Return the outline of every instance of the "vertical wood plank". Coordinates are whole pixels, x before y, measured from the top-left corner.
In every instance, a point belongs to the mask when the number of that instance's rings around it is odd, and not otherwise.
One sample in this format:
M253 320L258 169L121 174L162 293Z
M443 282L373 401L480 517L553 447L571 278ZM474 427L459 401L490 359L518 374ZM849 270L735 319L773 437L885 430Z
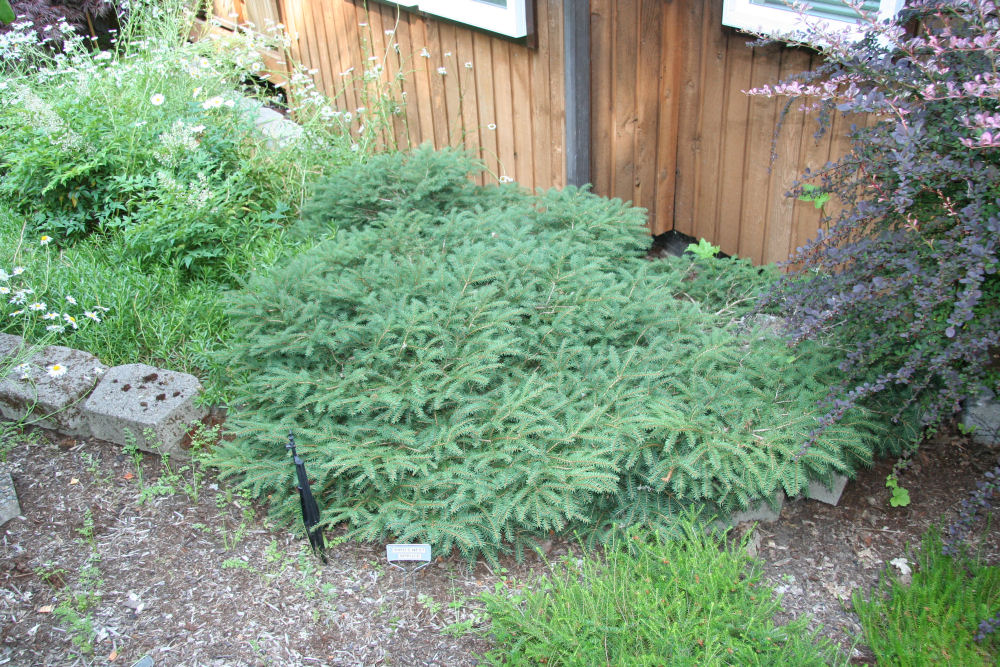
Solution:
M743 202L741 209L738 253L759 263L763 261L765 225L768 214L768 187L770 180L768 170L778 104L777 100L759 97L750 99L750 113L747 126L748 146L744 161ZM752 85L774 84L778 79L780 60L779 46L771 46L755 49L752 64Z
M612 190L613 169L612 152L613 143L612 136L613 80L612 71L613 61L612 42L613 6L611 0L590 0L591 24L591 77L592 161L591 170L593 178L594 192L603 195L610 195Z
M750 100L742 91L750 88L753 53L745 44L745 36L732 32L727 35L727 45L726 74L723 129L723 154L721 162L716 196L718 200L718 217L715 224L716 236L710 240L720 246L723 252L732 255L739 253L740 224L742 205L745 157L747 146L747 135L746 128L749 118Z
M660 76L659 95L660 103L657 121L656 178L655 206L650 219L650 230L653 235L661 234L674 228L678 139L683 57L687 33L684 28L682 2L677 1L667 3L662 14L661 28L662 32L661 47L659 54Z
M528 54L530 65L530 82L529 86L532 91L530 114L533 120L533 138L527 149L533 159L532 187L548 187L551 183L551 177L553 156L551 135L552 97L549 69L552 54L557 50L562 53L562 43L556 45L549 32L549 3L538 2L536 6L536 27L540 45L546 45L546 52L539 51Z
M507 41L491 40L490 44L493 63L494 100L495 104L497 147L499 162L499 175L501 179L510 178L516 179L515 138L512 91L513 85L511 68L503 65L510 62L510 45Z
M530 189L535 187L533 156L533 137L532 100L535 91L532 89L529 64L529 49L512 43L509 47L509 66L512 76L511 84L512 122L515 129L514 140L514 178L522 185Z
M615 3L614 24L614 62L615 74L612 87L613 93L614 145L613 152L614 172L611 195L632 202L635 198L635 162L636 88L637 84L635 71L638 55L636 40L638 29L640 0L619 0Z
M674 228L682 233L691 234L694 230L694 203L696 191L696 175L701 154L701 144L699 132L699 120L701 109L699 83L701 74L703 51L701 34L704 23L704 3L693 0L685 0L681 17L687 37L681 55L683 76L681 86L678 113L678 144L676 156L676 179Z
M775 148L776 155L771 167L769 190L769 207L764 240L763 261L785 261L791 249L794 230L794 200L786 196L794 181L798 178L800 167L799 158L806 115L798 108L802 105L793 102L786 112L776 137ZM779 78L784 79L809 67L809 54L800 49L782 49ZM780 101L779 105L783 109L787 101Z
M718 182L720 167L723 131L726 55L726 45L721 20L721 2L710 2L706 4L701 29L703 35L702 45L700 111L698 121L698 132L700 152L700 161L694 174L693 193L692 237L712 239L718 236Z
M650 220L655 215L656 193L656 152L658 145L660 90L660 70L661 34L663 18L663 4L658 0L643 0L640 9L638 27L638 49L636 67L637 83L636 92L637 96L635 148L635 177L634 200L636 204L645 208L650 212Z
M563 186L567 181L566 128L566 107L565 70L565 38L563 34L564 18L563 6L561 0L538 0L536 6L545 5L547 18L547 47L543 50L540 46L538 57L547 56L549 83L545 90L550 91L549 106L549 117L548 152L551 156L550 171L543 187ZM536 150L545 150L544 140L536 138Z
M481 34L473 34L473 62L475 74L475 91L480 132L480 157L486 165L490 181L495 182L500 176L500 162L497 135L497 119L495 103L495 85L493 73L492 58L489 38Z

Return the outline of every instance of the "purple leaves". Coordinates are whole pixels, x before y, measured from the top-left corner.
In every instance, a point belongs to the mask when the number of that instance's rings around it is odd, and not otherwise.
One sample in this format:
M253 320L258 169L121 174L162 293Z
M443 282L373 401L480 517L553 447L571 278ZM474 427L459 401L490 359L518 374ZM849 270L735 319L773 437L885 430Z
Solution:
M838 162L808 173L791 196L828 196L840 202L839 212L827 218L825 230L795 253L796 271L786 276L764 300L765 305L781 304L798 339L816 338L832 342L844 349L842 382L831 390L826 414L817 420L817 432L840 420L855 405L877 401L888 391L896 420L910 413L912 421L932 425L946 418L983 385L1000 386L1000 373L988 363L1000 344L1000 134L1000 78L993 69L1000 56L1000 22L995 11L983 11L983 3L957 0L915 0L907 5L906 20L919 19L920 32L908 35L899 25L872 26L870 38L851 45L838 43L823 50L828 59L815 70L750 94L811 97L818 107L849 113L873 113L874 123L852 129L852 150ZM831 125L832 115L820 115L819 121Z

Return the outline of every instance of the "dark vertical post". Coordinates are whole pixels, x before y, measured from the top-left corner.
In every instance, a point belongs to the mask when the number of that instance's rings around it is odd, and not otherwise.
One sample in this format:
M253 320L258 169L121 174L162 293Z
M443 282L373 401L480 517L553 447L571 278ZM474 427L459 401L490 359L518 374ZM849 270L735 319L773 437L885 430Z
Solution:
M590 13L589 0L562 0L564 20L564 63L566 118L566 151L567 185L583 185L591 182L591 150L590 31Z

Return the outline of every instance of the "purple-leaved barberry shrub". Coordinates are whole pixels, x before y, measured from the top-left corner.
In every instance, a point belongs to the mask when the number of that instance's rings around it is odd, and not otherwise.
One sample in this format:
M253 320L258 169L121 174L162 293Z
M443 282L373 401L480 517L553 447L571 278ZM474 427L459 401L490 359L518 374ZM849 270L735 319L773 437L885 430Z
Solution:
M817 425L816 433L838 420L855 405L892 394L894 419L912 415L924 426L935 426L959 409L961 401L987 386L997 387L1000 374L991 360L1000 345L1000 24L998 2L969 0L911 0L897 18L881 22L866 18L867 35L859 42L817 26L800 37L801 44L816 45L827 58L819 68L774 85L748 91L752 95L786 96L818 111L822 131L837 112L870 119L852 129L852 150L840 160L805 176L792 195L831 196L822 231L791 258L793 270L778 282L762 305L783 308L796 339L822 338L843 346L842 382L832 387L826 412Z

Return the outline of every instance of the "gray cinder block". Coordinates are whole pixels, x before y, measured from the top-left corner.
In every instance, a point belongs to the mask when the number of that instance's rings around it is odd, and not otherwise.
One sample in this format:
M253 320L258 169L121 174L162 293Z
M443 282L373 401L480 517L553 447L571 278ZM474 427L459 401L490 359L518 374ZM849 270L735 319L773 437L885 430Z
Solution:
M0 362L4 365L13 364L5 378L0 379L0 413L7 419L20 420L69 435L83 437L91 435L82 411L84 400L108 367L91 354L61 346L51 346L39 349L25 348L24 343L19 337L5 335L0 338ZM23 372L17 368L21 364L27 365Z
M785 500L785 495L783 491L778 490L771 501L763 500L756 505L746 510L733 513L730 517L728 522L730 526L735 526L741 523L749 521L754 521L770 523L778 519Z
M95 437L122 445L127 444L125 433L129 431L134 435L137 447L145 451L162 451L175 455L187 453L180 446L192 422L202 419L208 412L206 408L195 405L195 399L202 388L196 377L189 374L166 370L143 364L130 364L112 368L106 372L84 406L92 433ZM146 430L152 431L152 439L147 438Z
M966 407L961 415L961 423L967 428L972 429L971 437L974 442L981 445L990 446L1000 444L1000 402L991 390L986 390L976 398L968 400Z
M848 480L847 476L840 474L834 474L832 478L832 487L827 487L823 482L816 480L811 480L805 497L836 506L839 502L840 498Z
M8 472L0 473L0 526L12 519L21 515L20 507L11 476Z

